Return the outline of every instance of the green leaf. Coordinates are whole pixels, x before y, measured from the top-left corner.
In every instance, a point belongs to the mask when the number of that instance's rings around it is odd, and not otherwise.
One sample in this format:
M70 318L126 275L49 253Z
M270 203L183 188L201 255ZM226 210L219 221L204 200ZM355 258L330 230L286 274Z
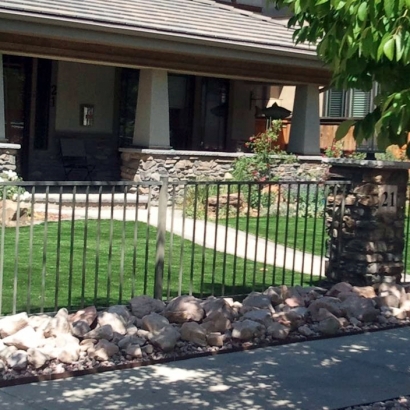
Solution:
M336 137L336 141L338 141L345 137L349 131L350 128L354 125L356 121L354 120L347 120L342 123L339 126L336 132L335 139Z
M395 49L395 41L393 37L392 37L388 40L387 40L383 47L383 51L385 56L391 61L393 61L394 57Z
M391 18L393 16L394 12L395 4L396 0L384 0L384 4L385 14L388 18Z
M360 21L364 22L367 18L368 9L367 4L366 2L362 2L359 7L358 10L358 17Z

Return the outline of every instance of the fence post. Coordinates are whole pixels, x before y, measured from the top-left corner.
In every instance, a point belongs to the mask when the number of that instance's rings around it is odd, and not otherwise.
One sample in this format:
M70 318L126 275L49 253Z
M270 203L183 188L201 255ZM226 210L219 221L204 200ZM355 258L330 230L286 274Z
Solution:
M168 176L161 176L160 180L162 184L160 186L158 210L157 232L156 245L155 273L154 294L154 298L158 299L162 299L163 289L164 262L165 254L166 221L167 212L168 190Z

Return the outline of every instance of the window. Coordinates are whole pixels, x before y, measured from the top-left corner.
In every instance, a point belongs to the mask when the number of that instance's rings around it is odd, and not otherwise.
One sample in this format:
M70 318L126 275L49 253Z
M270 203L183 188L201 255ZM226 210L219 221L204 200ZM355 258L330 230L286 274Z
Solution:
M373 100L378 88L376 83L372 90L367 92L356 89L345 91L330 89L325 94L323 116L333 118L359 118L363 117L372 110L373 104Z
M368 114L373 108L373 100L378 91L378 84L374 84L373 89L367 92L355 89L345 91L330 89L325 94L323 108L323 116L329 118L337 118L341 119L346 118L362 118ZM360 146L357 146L357 150L364 151L375 151L377 146L376 137L363 142Z

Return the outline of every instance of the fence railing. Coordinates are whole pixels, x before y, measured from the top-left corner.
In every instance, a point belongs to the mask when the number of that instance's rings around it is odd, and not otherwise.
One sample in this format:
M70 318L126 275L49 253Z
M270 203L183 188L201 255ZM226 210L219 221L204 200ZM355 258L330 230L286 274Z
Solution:
M328 233L337 228L335 221L330 221L326 212L328 192L345 189L348 182L311 182L289 181L267 182L173 182L163 179L157 182L144 183L124 182L0 182L0 216L1 220L0 245L0 315L20 311L34 312L54 311L64 306L70 310L92 304L100 307L125 303L134 296L146 294L159 298L168 299L181 294L192 294L199 297L211 295L243 295L253 290L262 290L271 285L310 285L318 283L324 278L325 260L329 251L326 246Z

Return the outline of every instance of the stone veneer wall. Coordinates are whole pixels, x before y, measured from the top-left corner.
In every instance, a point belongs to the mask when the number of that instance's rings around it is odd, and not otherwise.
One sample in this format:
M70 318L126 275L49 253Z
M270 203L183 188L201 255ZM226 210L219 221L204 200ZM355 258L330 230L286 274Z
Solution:
M10 170L20 174L20 150L21 146L18 144L0 143L0 173L6 171Z
M328 245L329 260L326 270L326 276L333 282L346 281L355 285L360 286L383 282L400 282L403 265L403 252L405 241L404 233L405 219L405 206L408 175L408 163L395 164L377 163L379 161L363 161L369 163L373 162L376 167L354 164L347 166L334 165L329 172L352 182L344 190L340 184L337 192L331 192L328 198L327 215L327 227L330 239Z
M125 180L132 180L137 182L146 181L159 181L161 175L167 175L171 181L202 180L221 180L232 179L233 162L241 156L251 154L183 151L169 151L125 148L121 150L121 178ZM285 164L279 160L274 172L279 178L289 180L316 180L327 179L328 165L322 163L319 157L301 157L299 163Z

